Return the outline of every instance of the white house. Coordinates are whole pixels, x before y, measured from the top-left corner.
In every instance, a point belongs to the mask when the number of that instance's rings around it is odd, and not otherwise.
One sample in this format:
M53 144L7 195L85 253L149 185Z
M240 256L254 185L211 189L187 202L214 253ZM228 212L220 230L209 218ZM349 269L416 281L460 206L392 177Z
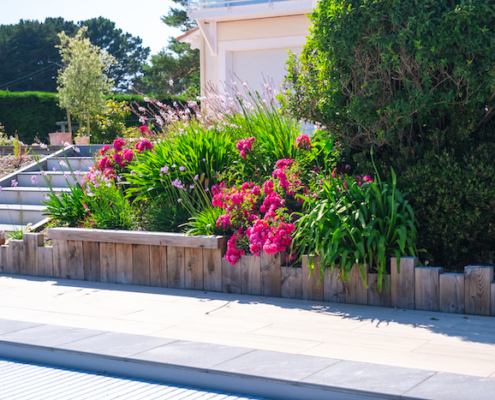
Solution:
M297 53L300 52L309 32L310 22L307 15L311 13L315 3L311 0L189 0L188 16L196 21L198 26L178 38L180 42L189 43L193 49L200 49L201 86L212 84L220 88L224 87L226 82L228 87L233 80L248 83L251 88L259 90L265 79L272 80L277 85L282 82L286 73L285 63L288 57L287 49Z

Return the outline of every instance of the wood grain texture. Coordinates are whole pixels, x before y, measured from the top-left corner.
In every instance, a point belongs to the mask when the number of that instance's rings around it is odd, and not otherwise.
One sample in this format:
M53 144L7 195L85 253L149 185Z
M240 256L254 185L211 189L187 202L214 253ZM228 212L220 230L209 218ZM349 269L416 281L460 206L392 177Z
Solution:
M178 247L172 246L167 248L167 260L168 282L168 288L174 288L179 289L185 287L185 262L184 260L185 252L183 247Z
M49 246L39 247L37 254L38 275L42 277L53 277L53 247Z
M0 231L0 245L5 245L6 241L6 235L4 231Z
M53 254L53 275L56 278L68 279L69 270L68 267L68 263L67 240L52 240Z
M285 261L285 254L280 253L272 254L268 254L262 250L261 255L261 294L264 296L281 297L281 267L282 261Z
M100 259L99 242L93 242L83 241L83 250L84 272L84 280L89 281L100 281Z
M100 282L116 283L116 248L115 243L110 243L100 242Z
M416 267L415 272L415 309L427 311L439 311L440 307L439 305L440 295L440 275L443 271L443 268L439 267Z
M148 245L132 245L133 276L133 284L137 285L150 286L150 249Z
M340 270L336 266L332 273L330 267L326 269L324 275L323 279L324 295L324 301L328 302L339 303L346 303L346 296L344 284L343 280L340 277Z
M241 287L241 293L244 294L257 295L261 295L261 258L251 255L243 255L238 262L241 270L241 278L242 282Z
M24 246L24 257L23 270L19 272L24 275L38 276L37 259L37 253L38 247L44 246L44 235L41 233L25 233L23 237Z
M7 259L10 266L11 273L16 274L20 274L24 269L24 244L22 240L10 240L8 246Z
M447 313L459 313L463 314L465 311L464 298L465 294L464 283L464 274L448 273L440 274L440 292L439 311Z
M242 286L241 269L239 262L232 266L226 259L222 259L222 282L223 286L222 291L226 293L237 294L241 294L242 290Z
M184 262L185 266L184 275L184 285L186 289L203 290L203 248L185 248L184 254L185 260Z
M344 283L346 294L346 303L351 304L356 304L367 305L368 301L367 289L363 281L360 270L358 264L354 264L349 274L349 280ZM364 270L365 276L367 280L368 265L364 265Z
M391 259L391 303L392 307L408 309L414 309L415 293L415 269L418 264L418 259L415 257L401 257L400 262L400 274L397 268L397 259L393 256Z
M391 299L390 286L388 291L384 280L382 283L382 288L381 293L378 289L378 284L377 280L379 275L375 273L368 273L368 293L367 291L368 299L368 305L374 306L385 307L391 307ZM388 283L390 284L390 275L387 274Z
M209 291L222 292L222 256L223 258L222 250L218 249L203 249L203 287L205 291Z
M281 266L281 297L285 298L298 299L303 299L302 279L303 280L302 268L289 267Z
M132 259L132 245L130 244L117 243L115 246L116 252L116 283L128 284L132 284L133 280Z
M320 265L320 257L311 257L303 254L302 259L302 285L303 299L307 300L318 301L323 301L324 297L324 291L323 282L319 282L321 274ZM311 262L314 265L310 266Z
M225 247L227 237L223 236L188 236L184 234L137 231L121 231L94 229L73 228L53 228L48 230L48 238L62 240L77 240L97 242L118 243L153 245L202 248L221 249Z
M10 273L10 267L8 266L7 257L8 246L4 245L0 245L0 272L2 273L6 273L6 274Z
M150 285L157 287L168 287L167 260L167 247L163 246L158 246L150 245Z
M83 241L67 241L68 263L68 271L69 279L84 280L84 269L83 246Z
M493 266L466 266L464 270L465 282L464 286L465 290L465 311L467 314L482 315L486 316L491 314L491 296L490 291L493 280L494 268Z

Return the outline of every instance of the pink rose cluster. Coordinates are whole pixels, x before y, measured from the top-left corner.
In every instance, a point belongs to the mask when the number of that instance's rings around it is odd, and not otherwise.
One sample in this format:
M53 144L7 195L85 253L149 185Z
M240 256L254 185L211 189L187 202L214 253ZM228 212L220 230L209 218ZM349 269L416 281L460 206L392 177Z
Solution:
M260 256L263 249L268 254L273 254L285 251L292 246L292 234L295 230L295 225L291 223L287 223L282 221L278 221L276 217L273 221L268 220L266 218L262 220L256 220L252 226L246 230L246 236L248 237L250 245L250 252L256 256Z
M311 145L309 136L305 134L302 134L298 136L295 143L295 147L304 150L309 150L313 148L313 146Z
M299 174L297 170L297 166L292 159L282 159L277 161L275 170L271 175L279 180L279 185L285 190L286 194L291 196L295 196L297 190L301 187L302 183L299 178Z
M246 252L242 249L241 244L243 237L242 228L240 228L238 233L233 235L227 242L227 251L224 257L231 265L235 265L243 254L244 256Z
M108 145L103 146L100 152L103 157L102 159L98 161L97 166L99 171L103 172L105 176L115 177L116 171L120 171L121 169L125 168L126 164L130 162L134 159L134 153L131 149L125 148L126 144L126 140L118 138L113 143L112 147Z
M237 144L236 145L237 150L240 151L240 156L245 159L247 154L251 151L253 144L253 142L257 139L254 137L250 137L248 138L239 140Z

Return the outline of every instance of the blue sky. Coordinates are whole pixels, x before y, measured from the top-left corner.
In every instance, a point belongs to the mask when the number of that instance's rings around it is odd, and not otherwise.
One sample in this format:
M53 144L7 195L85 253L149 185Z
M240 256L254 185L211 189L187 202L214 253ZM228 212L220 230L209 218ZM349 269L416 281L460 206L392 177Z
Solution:
M145 0L137 1L123 0L117 1L103 0L0 0L1 9L0 16L0 24L15 24L21 19L39 20L43 22L46 17L62 17L67 20L79 21L102 16L115 22L117 27L136 36L142 37L144 45L151 48L151 54L155 54L167 45L169 36L179 36L181 31L167 26L161 22L160 17L168 12L169 7L173 2L165 0Z

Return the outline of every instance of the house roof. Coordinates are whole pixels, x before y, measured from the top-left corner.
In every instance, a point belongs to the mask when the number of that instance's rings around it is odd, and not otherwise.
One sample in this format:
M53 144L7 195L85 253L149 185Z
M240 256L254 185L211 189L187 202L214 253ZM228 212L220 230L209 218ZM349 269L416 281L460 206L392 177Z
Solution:
M199 28L197 25L196 27L189 30L182 35L178 37L177 36L177 41L180 42L186 42L188 41L183 40L189 37L199 30Z

